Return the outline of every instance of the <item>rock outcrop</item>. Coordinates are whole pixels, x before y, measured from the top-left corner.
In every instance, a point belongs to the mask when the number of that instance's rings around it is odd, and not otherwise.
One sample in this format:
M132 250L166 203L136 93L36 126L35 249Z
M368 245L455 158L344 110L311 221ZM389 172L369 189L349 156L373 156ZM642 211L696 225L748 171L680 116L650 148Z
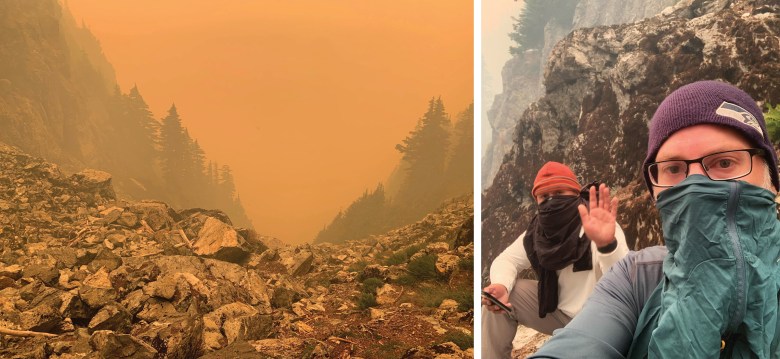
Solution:
M3 336L0 342L0 358L102 358L287 357L399 357L412 348L447 347L451 358L470 358L472 315L471 308L473 243L464 237L473 232L471 197L455 200L418 222L382 235L341 245L330 244L282 246L275 240L232 225L230 219L220 211L197 209L177 210L160 201L131 202L116 198L109 173L88 170L71 176L62 175L57 166L29 156L12 147L0 143L0 328L54 335Z
M513 56L504 66L501 72L503 88L500 94L496 95L487 115L492 131L492 138L482 162L482 184L485 189L491 185L506 155L510 153L513 144L515 128L524 111L533 103L545 94L543 74L553 47L573 30L588 27L630 23L660 14L666 8L675 5L679 0L581 0L577 3L570 26L563 26L557 21L550 21L545 28L544 45L541 49L533 49Z
M535 173L546 161L554 160L569 164L584 182L599 180L611 185L621 202L619 218L633 249L661 243L657 215L641 176L641 164L646 153L648 124L657 106L668 93L685 84L699 80L716 79L732 83L748 92L761 103L777 104L780 100L780 5L770 0L744 0L740 1L684 1L660 15L634 24L580 29L570 34L554 48L545 71L545 95L526 110L517 123L511 152L507 156L491 187L483 195L483 264L488 263L527 227L533 210L530 193Z

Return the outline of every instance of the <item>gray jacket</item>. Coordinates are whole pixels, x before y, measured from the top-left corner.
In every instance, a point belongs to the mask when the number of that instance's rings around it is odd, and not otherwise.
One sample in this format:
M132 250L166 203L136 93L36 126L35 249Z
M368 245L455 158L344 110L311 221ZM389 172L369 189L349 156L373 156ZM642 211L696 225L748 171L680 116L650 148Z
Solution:
M613 265L610 271L604 274L591 296L586 302L582 310L565 328L558 329L543 347L535 354L528 358L625 358L631 345L639 316L647 300L663 278L662 264L667 252L664 246L656 246L634 252L630 252L621 260Z

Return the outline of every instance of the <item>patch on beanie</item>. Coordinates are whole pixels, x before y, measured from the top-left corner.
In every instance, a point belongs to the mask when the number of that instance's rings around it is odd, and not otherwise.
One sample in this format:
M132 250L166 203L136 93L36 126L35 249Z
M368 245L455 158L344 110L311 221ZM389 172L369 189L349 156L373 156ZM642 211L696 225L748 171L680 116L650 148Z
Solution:
M752 114L743 108L735 104L730 103L724 101L719 107L715 113L721 116L728 117L743 123L753 128L762 136L764 135L762 130L758 122Z

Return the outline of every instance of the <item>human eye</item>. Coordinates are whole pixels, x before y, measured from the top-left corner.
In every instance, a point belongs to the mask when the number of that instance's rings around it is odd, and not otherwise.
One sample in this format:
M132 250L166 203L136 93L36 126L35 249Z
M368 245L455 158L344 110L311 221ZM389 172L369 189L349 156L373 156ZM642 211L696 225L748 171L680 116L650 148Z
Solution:
M746 162L745 156L740 156L742 152L728 152L711 155L704 159L703 164L708 171L719 173L727 174L731 172L740 170Z
M659 169L661 174L666 175L671 175L669 176L678 175L684 172L685 164L682 162L672 161L674 162L667 162L659 163Z

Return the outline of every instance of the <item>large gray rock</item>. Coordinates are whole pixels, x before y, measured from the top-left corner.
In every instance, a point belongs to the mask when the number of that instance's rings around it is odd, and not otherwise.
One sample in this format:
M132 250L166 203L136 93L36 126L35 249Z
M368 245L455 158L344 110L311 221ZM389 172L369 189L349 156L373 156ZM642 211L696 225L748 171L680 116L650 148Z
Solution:
M215 279L217 284L213 285L213 289L208 294L211 306L220 306L237 301L248 303L264 313L270 312L270 295L264 280L255 271L246 269L236 264L224 262L216 260L207 259L203 261L208 266L208 273Z
M268 336L271 330L273 321L270 315L264 314L260 314L256 309L249 305L239 302L235 302L221 307L204 316L204 346L212 351L223 347L233 342L238 339L249 340L255 340L264 338Z
M143 289L139 289L129 293L122 299L121 304L129 313L134 316L140 312L144 307L144 305L151 296L144 294Z
M102 171L90 169L86 169L71 176L71 180L75 189L92 194L94 196L88 199L88 203L93 205L105 200L112 200L117 197L111 184L111 180L112 178L110 174Z
M135 202L129 205L128 209L143 219L143 220L152 230L157 231L161 229L167 229L172 228L178 216L174 210L164 202L157 201L143 200L145 201Z
M57 264L56 260L50 257L45 258L35 258L24 268L23 275L25 277L29 277L38 279L51 286L57 283L60 274L56 264Z
M152 343L157 350L160 357L175 359L195 358L199 358L204 354L202 337L203 335L203 321L199 318L186 317L186 319L173 322L164 322L142 323L137 324L132 332L133 336L148 343ZM243 358L239 356L233 358Z
M503 162L505 155L510 154L514 143L514 135L519 121L525 111L545 94L544 79L544 69L552 53L553 47L573 30L585 27L632 23L661 13L668 7L676 4L679 0L580 0L575 8L572 23L564 26L553 20L545 26L544 41L543 48L529 50L523 53L514 55L504 66L501 72L502 80L502 92L495 97L486 116L492 130L490 143L482 161L482 178L483 190L491 185Z
M217 219L209 217L205 222L198 234L198 238L193 242L193 249L195 253L199 255L218 259L230 262L239 263L243 262L249 255L249 249L245 240L232 227Z
M14 280L18 280L22 277L23 267L17 264L14 264L9 266L0 266L0 276L8 277Z
M123 307L115 303L109 303L101 308L90 321L88 325L88 329L90 333L100 330L109 330L121 333L127 333L131 326L131 314Z
M116 301L118 297L118 293L113 287L110 281L108 272L103 267L97 272L87 277L82 286L78 288L79 297L90 307L94 309L98 309L109 302Z
M142 309L136 315L137 318L148 322L165 321L170 318L177 318L181 316L174 305L167 301L155 298L151 298L145 302Z
M160 276L157 281L152 282L146 285L143 289L143 293L151 297L157 297L168 301L172 300L176 292L176 282L175 273L171 273Z
M573 19L573 29L618 24L626 24L636 22L660 14L667 8L676 5L681 0L580 0L577 5Z
M104 268L109 272L114 270L120 267L123 262L121 257L111 251L107 249L101 249L97 254L93 260L89 263L88 268L90 272L97 272L100 268Z
M157 352L154 348L138 339L126 334L119 334L112 331L104 330L99 330L94 332L90 338L89 342L93 350L98 354L100 359L155 359Z
M61 328L63 319L58 312L57 309L47 305L39 305L29 310L25 311L20 314L20 327L24 330L43 332L57 332Z

